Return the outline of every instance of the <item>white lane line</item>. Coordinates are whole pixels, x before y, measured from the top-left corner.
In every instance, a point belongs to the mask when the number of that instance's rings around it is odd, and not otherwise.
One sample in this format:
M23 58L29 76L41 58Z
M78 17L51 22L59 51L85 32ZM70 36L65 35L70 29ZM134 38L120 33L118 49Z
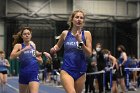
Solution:
M18 79L20 77L8 77L8 79Z
M14 87L11 85L7 83L6 85L11 88L17 92L19 92L19 89Z

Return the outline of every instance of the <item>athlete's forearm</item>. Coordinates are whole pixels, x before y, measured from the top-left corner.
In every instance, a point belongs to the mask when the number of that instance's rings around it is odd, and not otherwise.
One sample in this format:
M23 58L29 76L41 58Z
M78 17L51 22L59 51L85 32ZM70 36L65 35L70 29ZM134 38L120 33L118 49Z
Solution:
M43 59L41 57L40 55L40 57L36 57L36 58L39 63L43 63Z
M10 67L10 64L6 64L6 67Z
M37 57L42 55L42 53L36 50L35 53L35 54Z
M84 43L82 47L82 48L84 52L87 56L91 56L92 54L92 49L87 47Z
M122 65L124 65L125 64L127 60L123 60Z
M56 45L51 49L55 52L56 52L60 50L63 44L65 35L66 35L66 32L64 30L60 36L60 38Z
M112 66L113 68L117 67L117 65L114 61Z
M123 66L126 62L125 59L122 63Z
M82 48L84 52L87 56L91 56L92 54L92 42L91 33L88 31L86 31L85 34L85 38L86 42L85 40L86 43L84 43L83 39L82 41L82 36L81 39L78 41L80 46L81 44L82 46ZM83 46L82 44L83 42Z
M60 48L57 44L53 47L56 52L60 50Z
M18 57L24 50L23 49L15 53L13 53L10 55L10 59L13 59Z

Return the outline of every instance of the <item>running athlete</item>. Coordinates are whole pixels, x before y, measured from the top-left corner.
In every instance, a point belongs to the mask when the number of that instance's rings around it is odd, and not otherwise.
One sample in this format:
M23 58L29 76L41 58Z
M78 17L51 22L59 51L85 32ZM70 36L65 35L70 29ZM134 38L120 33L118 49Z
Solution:
M6 82L7 84L7 68L11 66L10 65L7 59L5 59L5 55L4 51L0 51L0 84L2 88L3 93L4 91L5 87L4 89Z
M35 46L31 44L30 39L31 41L32 33L32 29L29 27L23 27L20 34L18 33L16 38L14 38L14 47L11 53L10 58L13 59L19 57L20 66L19 75L19 92L22 93L27 93L29 91L31 93L38 93L39 85L39 80L38 76L39 70L38 61L42 62L41 57L40 58L41 53L37 52Z
M125 93L126 89L125 82L125 69L124 69L126 65L127 60L127 56L125 47L123 45L119 45L118 47L118 51L120 54L120 56L118 60L119 66L119 72L118 76L120 85L122 90L122 93Z
M104 56L104 59L109 61L110 62L111 62L113 70L112 71L112 90L111 88L112 91L110 92L114 93L118 93L117 81L117 77L118 65L117 61L115 57L111 55L110 51L106 49L103 49L102 52Z
M67 93L81 93L83 89L85 81L86 65L86 56L91 56L92 52L92 39L91 35L89 31L86 31L82 29L84 24L85 19L85 15L83 11L79 10L75 10L70 17L69 22L69 26L70 26L69 30L67 30L63 31L58 42L57 43L53 48L51 48L50 52L53 54L60 50L61 47L64 43L64 49L63 66L62 64L60 75L62 84L66 92Z

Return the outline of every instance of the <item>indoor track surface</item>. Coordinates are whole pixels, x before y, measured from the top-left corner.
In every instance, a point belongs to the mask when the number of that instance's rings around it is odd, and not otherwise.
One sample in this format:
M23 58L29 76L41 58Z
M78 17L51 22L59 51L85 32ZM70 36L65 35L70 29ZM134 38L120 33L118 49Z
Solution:
M40 84L39 93L65 93L64 89L61 87L55 86L57 85L49 84L51 85L47 84L41 84L43 83ZM5 91L4 93L19 93L18 86L18 77L9 77L8 80L8 82L6 86ZM140 93L140 88L138 88L137 91L129 91L126 93ZM3 93L1 91L0 89L0 93Z
M40 84L39 93L65 93L64 89L61 87L56 86L51 84L52 85L42 84L43 83ZM3 93L18 93L19 92L18 87L18 78L16 77L9 77L8 79L8 83L7 83L5 92ZM0 92L1 93L1 90Z

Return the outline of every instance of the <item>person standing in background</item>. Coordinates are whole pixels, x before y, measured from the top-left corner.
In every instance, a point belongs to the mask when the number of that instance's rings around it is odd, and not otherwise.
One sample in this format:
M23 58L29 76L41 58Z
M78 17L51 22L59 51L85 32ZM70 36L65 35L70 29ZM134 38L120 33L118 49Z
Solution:
M97 63L96 56L96 52L93 48L93 53L91 57L89 57L87 61L88 61L87 68L87 72L85 73L92 73L97 71ZM88 92L92 93L95 93L94 81L95 75L86 75L85 89L85 93L90 93Z
M117 49L119 53L120 56L118 60L119 68L119 72L118 76L119 82L121 87L122 93L125 93L126 89L125 80L125 74L126 76L125 72L125 68L127 60L127 56L125 47L123 45L119 45Z
M115 57L111 55L110 51L108 49L103 49L102 52L103 53L104 57L105 60L107 60L108 62L110 62L109 64L111 64L111 67L112 67L112 72L111 72L112 73L112 86L109 86L113 88L111 89L112 90L111 93L118 93L117 80L118 78L117 79L118 63L117 63L117 59ZM109 77L110 77L110 76ZM111 82L110 82L111 83ZM110 85L111 85L111 84Z
M97 43L96 45L97 59L97 67L98 71L100 71L104 70L106 66L106 61L105 63L104 57L102 51L102 47L101 43ZM99 88L99 93L102 93L103 91L103 74L98 74L97 77Z

